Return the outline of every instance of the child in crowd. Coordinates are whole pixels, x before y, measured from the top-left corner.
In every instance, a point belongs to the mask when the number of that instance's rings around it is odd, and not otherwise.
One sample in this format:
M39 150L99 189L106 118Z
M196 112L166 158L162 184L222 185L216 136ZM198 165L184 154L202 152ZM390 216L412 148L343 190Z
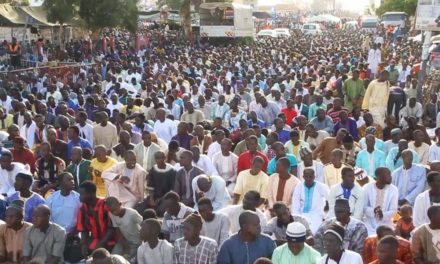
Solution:
M156 219L150 218L151 219L144 220L141 226L140 235L142 242L141 246L137 249L137 259L138 263L143 264L166 264L173 263L174 248L168 241L159 239L159 235L161 231L161 226L160 222Z
M409 240L411 236L411 232L413 231L415 227L414 227L412 215L413 211L411 206L407 204L404 204L400 209L400 213L401 217L396 224L396 229L395 231L396 235L400 236L405 239Z

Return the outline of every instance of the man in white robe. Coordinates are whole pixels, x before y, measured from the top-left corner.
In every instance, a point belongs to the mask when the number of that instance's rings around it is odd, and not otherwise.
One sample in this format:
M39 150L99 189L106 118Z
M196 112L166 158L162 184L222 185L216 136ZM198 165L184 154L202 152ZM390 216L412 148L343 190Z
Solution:
M329 206L329 211L327 217L329 219L335 216L334 209L335 203L337 199L347 199L349 202L351 216L359 220L362 220L363 214L364 198L364 194L362 188L357 184L355 184L355 175L354 170L350 167L346 167L342 169L342 183L335 184L331 187L328 200Z
M195 204L194 209L198 211L197 203L199 199L204 197L209 198L212 203L213 209L216 211L221 209L225 207L229 204L231 200L231 196L229 194L226 190L226 184L224 180L219 176L214 176L200 175L195 177L192 182L193 195Z
M413 155L411 150L407 149L402 152L403 166L400 167L393 172L392 177L392 184L398 188L399 196L399 205L402 205L406 203L413 205L416 198L420 193L424 190L426 182L426 168L419 164L413 164Z
M324 209L329 192L329 188L324 184L320 182L315 181L315 174L313 169L308 168L303 171L304 183L297 185L294 191L292 199L292 208L291 210L292 214L302 215L308 219L313 235L316 232L323 221L324 217Z
M121 202L124 207L133 208L136 204L144 199L145 195L145 181L147 173L142 167L142 166L136 163L135 151L129 150L125 154L125 161L116 164L107 170L103 171L102 176L104 180L106 187L109 196L114 196Z
M381 52L380 48L376 47L379 46L375 43L374 43L369 51L367 61L369 65L369 69L370 69L372 74L375 75L376 75L378 70L378 66L381 60Z
M362 105L362 109L368 110L372 114L374 122L384 128L385 115L388 106L389 90L390 85L388 81L389 75L388 71L384 71L380 74L379 78L370 82L365 93Z
M393 228L393 218L397 211L398 205L398 195L399 195L397 187L391 184L391 173L389 169L384 167L380 167L376 169L376 182L371 182L362 187L365 195L364 204L364 211L365 217L364 222L367 227L369 235L373 235L376 234L376 228L380 225L386 225Z
M213 155L212 160L213 164L217 171L219 175L225 180L228 191L231 196L233 195L233 191L235 187L235 184L237 176L237 168L238 156L231 152L232 146L232 140L226 138L221 141L221 151Z
M435 205L440 205L440 173L436 171L431 171L427 176L427 180L429 187L429 189L421 193L416 197L413 210L413 223L416 228L424 224L430 223L429 216L428 218L427 212L430 206Z

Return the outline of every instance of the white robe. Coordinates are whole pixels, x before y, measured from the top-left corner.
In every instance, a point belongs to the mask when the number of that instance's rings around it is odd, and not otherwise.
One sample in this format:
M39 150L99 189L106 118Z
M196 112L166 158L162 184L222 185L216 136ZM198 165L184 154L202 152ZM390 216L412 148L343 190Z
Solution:
M369 64L369 69L370 69L372 74L377 74L378 66L381 60L381 53L380 49L370 49L368 54L368 58L367 61Z
M302 181L304 181L303 176L303 172L305 168L311 168L314 170L315 174L315 180L319 182L324 183L324 171L323 173L324 165L319 161L313 160L313 165L309 167L306 167L304 166L304 162L299 162L297 170L298 178Z
M380 225L386 225L393 228L393 218L397 211L398 207L398 190L396 186L392 185L387 185L385 190L384 201L381 207L383 212L383 216L382 220L376 219L375 215L374 210L376 206L376 201L377 195L375 182L371 182L362 187L365 195L364 204L364 222L367 228L369 236L376 234L376 228Z
M315 181L315 188L313 192L312 204L311 209L309 213L304 213L305 195L305 187L303 182L297 185L293 193L292 200L292 204L291 213L303 216L307 218L309 222L310 228L314 235L323 221L325 213L324 214L324 209L329 193L329 188L325 184Z
M362 189L359 185L355 184L353 188L351 189L351 193L349 199L349 203L351 214L351 216L359 220L362 220L363 215L364 197L364 193ZM339 199L344 198L344 193L342 187L340 183L334 185L330 190L328 201L329 205L329 211L327 217L329 219L335 217L334 208L336 200Z
M431 190L427 190L421 193L416 197L413 209L413 223L416 228L424 224L430 223L427 213L428 210L431 205L431 202L429 192Z
M25 139L30 149L33 149L35 141L35 138L36 124L33 120L32 123L26 130L26 126L25 124L20 128L19 133L20 131L20 136Z

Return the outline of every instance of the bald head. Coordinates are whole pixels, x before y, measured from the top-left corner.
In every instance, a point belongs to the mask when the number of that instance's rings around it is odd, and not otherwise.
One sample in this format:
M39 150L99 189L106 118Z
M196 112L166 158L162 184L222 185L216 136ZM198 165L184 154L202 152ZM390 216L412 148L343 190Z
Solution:
M200 190L200 191L204 192L208 192L210 189L212 185L212 178L206 175L200 175L197 180L197 185Z

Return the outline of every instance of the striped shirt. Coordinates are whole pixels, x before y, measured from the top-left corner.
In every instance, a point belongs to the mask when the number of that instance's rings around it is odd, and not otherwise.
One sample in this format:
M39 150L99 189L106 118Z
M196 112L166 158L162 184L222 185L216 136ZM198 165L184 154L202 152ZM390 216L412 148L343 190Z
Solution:
M200 236L201 239L198 245L192 246L183 238L176 240L174 245L175 249L175 253L174 264L213 264L217 263L217 259L218 247L217 243L212 239L204 236Z

